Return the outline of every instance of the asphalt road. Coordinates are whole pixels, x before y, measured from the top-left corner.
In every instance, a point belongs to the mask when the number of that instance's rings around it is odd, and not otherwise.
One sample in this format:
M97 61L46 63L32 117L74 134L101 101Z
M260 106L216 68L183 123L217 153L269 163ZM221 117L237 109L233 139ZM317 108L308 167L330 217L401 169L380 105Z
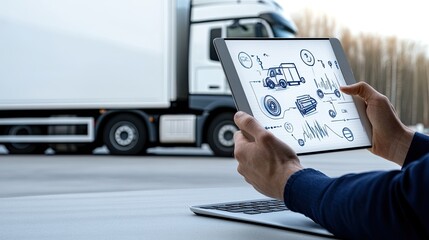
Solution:
M210 150L204 149L156 149L146 156L112 156L102 151L93 155L34 155L24 156L0 154L0 197L5 197L94 192L108 192L142 190L169 189L204 188L217 187L239 187L247 184L236 171L237 163L233 158L219 158L212 156ZM303 165L319 169L329 175L334 173L338 174L338 168L343 173L373 170L380 170L399 169L396 165L375 157L365 150L321 154L301 157Z
M159 150L147 156L113 156L103 152L93 155L57 155L53 154L21 156L4 154L0 155L0 197L72 193L121 191L164 189L197 188L214 187L241 186L245 184L241 177L235 172L237 162L231 158L217 158L212 156L210 151L206 151L199 149L181 149L179 150Z

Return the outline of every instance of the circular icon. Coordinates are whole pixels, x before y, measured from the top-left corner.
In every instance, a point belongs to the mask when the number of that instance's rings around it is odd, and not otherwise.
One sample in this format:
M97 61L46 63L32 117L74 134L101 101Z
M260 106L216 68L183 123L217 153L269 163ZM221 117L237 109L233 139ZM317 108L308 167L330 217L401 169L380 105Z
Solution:
M342 132L344 137L349 141L350 141L350 142L354 140L354 136L352 132L349 128L345 127L346 128L343 128Z
M241 65L245 68L250 69L253 65L253 63L250 56L246 53L244 52L240 52L238 55L238 59Z
M318 97L322 99L324 96L324 94L322 90L320 89L318 89L317 92Z
M294 129L293 130L293 125L291 123L287 122L284 124L284 126L285 128L288 133L292 133Z
M270 95L268 95L264 97L264 104L265 108L268 112L270 114L274 116L279 116L281 112L281 108L280 105L276 99Z
M305 143L303 139L298 139L298 143L300 146L304 146Z
M333 118L335 118L337 114L334 110L329 110L329 115Z
M302 49L300 53L301 58L304 63L309 66L313 66L315 63L315 59L312 53L309 51L305 49Z
M339 99L341 96L341 94L339 90L337 88L336 90L335 88L334 93Z

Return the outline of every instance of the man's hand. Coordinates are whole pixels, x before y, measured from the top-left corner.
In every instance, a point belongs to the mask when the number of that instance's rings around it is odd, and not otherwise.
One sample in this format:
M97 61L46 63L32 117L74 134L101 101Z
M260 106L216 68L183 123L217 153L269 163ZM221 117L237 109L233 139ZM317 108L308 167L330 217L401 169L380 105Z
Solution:
M341 87L341 91L347 94L359 96L365 101L367 106L366 110L369 120L372 125L372 147L370 151L377 155L396 163L402 167L403 164L414 135L413 131L405 126L398 118L393 107L386 96L382 95L366 83L360 82L352 85Z
M290 176L303 168L295 152L287 145L281 141L272 134L261 127L257 121L251 116L243 112L236 112L234 119L235 123L242 130L236 132L234 136L235 144L235 149L234 154L239 163L237 170L240 174L244 176L245 180L261 193L274 198L283 200L283 194L285 185Z

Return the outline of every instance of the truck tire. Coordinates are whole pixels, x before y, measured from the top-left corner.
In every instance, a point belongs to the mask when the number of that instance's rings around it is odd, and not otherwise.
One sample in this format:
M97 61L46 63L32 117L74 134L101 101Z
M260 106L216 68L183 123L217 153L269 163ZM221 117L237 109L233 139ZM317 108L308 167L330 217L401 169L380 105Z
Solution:
M146 149L147 139L147 132L146 127L141 119L131 114L122 114L114 117L108 121L104 129L104 142L111 154L122 155L130 155L143 153Z
M266 84L270 89L274 89L276 85L274 82L275 81L273 81L269 78L266 79Z
M47 148L47 145L43 143L22 143L16 142L18 143L8 143L4 144L4 145L10 154L43 154ZM38 135L42 132L40 128L35 126L17 125L18 126L13 126L7 129L6 131L6 135L12 136L19 135Z
M279 84L282 88L286 88L288 84L287 83L284 79L280 79L282 80L279 80Z
M214 118L210 124L208 131L208 143L213 152L216 156L227 157L233 157L234 147L234 142L233 135L238 129L233 120L233 113L223 113Z

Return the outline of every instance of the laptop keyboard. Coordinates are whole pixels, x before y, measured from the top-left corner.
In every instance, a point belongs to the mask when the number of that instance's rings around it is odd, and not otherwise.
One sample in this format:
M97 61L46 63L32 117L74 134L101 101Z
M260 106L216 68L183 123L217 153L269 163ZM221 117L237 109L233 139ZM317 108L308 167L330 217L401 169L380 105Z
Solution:
M251 215L265 213L284 211L288 210L284 203L279 200L259 200L255 201L250 201L231 203L218 204L214 205L203 206L200 208L206 209L210 209L230 212L233 213L242 213Z

